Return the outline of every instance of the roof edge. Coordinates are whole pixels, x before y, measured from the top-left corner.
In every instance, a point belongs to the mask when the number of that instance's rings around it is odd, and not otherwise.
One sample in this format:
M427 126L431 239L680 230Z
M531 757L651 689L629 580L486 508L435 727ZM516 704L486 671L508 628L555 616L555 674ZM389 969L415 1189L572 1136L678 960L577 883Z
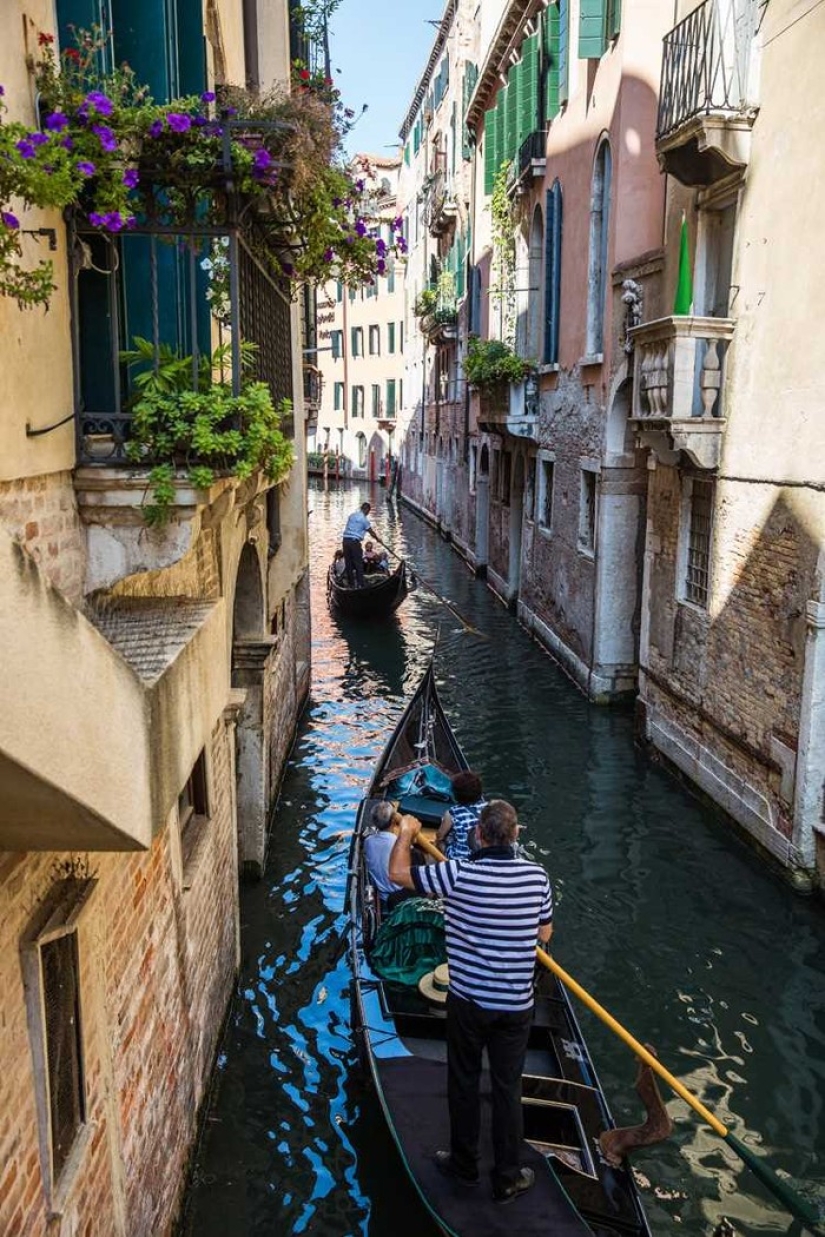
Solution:
M456 16L458 0L447 0L445 10L425 69L419 81L411 103L399 131L400 140L403 144L406 140L422 101L437 61L442 53L451 26Z

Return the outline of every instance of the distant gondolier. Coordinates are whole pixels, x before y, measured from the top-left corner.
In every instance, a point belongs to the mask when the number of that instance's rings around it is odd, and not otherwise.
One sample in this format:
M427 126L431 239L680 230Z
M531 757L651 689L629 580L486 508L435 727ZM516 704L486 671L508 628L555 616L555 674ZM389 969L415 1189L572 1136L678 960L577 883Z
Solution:
M364 569L362 543L365 536L370 534L378 539L370 524L369 517L371 506L369 502L364 502L359 509L349 516L343 534L343 549L348 579L351 586L362 588L364 584Z
M519 827L515 809L503 800L493 800L482 809L478 828L480 848L472 857L414 868L410 860L410 846L421 826L414 816L404 815L389 864L390 881L444 900L450 984L447 1006L448 1095L451 1149L434 1152L439 1170L469 1186L479 1181L480 1087L483 1049L487 1048L493 1101L493 1194L497 1202L508 1203L534 1185L534 1171L521 1165L523 1131L521 1081L533 1012L536 938L547 943L552 933L553 898L549 878L540 866L516 857L515 848Z

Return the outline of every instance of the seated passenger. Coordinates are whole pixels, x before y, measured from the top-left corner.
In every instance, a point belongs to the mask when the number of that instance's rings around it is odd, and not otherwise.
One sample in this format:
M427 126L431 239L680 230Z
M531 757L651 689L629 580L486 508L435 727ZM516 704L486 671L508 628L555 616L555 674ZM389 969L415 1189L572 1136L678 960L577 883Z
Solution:
M435 840L448 859L467 858L473 850L477 849L475 834L482 808L487 804L482 795L482 783L480 777L469 769L452 777L452 787L456 803L444 813Z
M334 576L337 583L342 584L346 581L347 572L345 559L343 550L339 549L335 551L332 567Z
M382 905L391 910L401 901L408 897L415 896L414 892L394 883L389 879L388 870L389 859L396 840L396 825L398 817L393 805L388 799L373 805L370 822L377 831L367 836L364 842L364 852L369 875L378 892Z
M364 549L364 568L367 573L373 573L377 572L389 574L389 562L386 550L377 551L372 541L366 541Z

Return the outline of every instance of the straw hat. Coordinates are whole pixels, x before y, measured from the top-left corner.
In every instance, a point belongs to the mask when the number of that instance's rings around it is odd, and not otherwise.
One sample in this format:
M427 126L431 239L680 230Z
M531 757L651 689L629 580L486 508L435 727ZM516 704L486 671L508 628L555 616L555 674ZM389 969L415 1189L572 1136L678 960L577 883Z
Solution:
M425 974L418 983L418 989L425 998L432 1003L439 1005L445 1005L449 986L449 973L447 964L441 964L432 972Z

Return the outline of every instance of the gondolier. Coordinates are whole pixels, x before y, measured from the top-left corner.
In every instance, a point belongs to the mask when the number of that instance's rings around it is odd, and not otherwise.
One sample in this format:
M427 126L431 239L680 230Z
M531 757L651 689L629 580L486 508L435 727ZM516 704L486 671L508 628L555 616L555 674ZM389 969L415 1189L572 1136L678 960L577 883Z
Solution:
M483 1049L487 1047L493 1098L493 1194L497 1202L508 1203L534 1185L534 1171L521 1165L523 1128L521 1082L533 1012L536 939L546 943L552 934L553 897L550 882L542 867L514 856L519 827L515 809L503 800L492 800L481 812L479 830L480 849L470 858L413 868L410 847L421 825L414 816L404 815L390 860L389 875L394 883L444 899L450 984L447 1006L448 1100L450 1117L451 1148L434 1153L438 1169L468 1186L479 1181L480 1085Z
M350 587L364 587L364 568L362 546L363 539L368 533L380 541L370 524L369 517L371 506L369 502L364 502L359 509L348 517L343 534L343 548Z

